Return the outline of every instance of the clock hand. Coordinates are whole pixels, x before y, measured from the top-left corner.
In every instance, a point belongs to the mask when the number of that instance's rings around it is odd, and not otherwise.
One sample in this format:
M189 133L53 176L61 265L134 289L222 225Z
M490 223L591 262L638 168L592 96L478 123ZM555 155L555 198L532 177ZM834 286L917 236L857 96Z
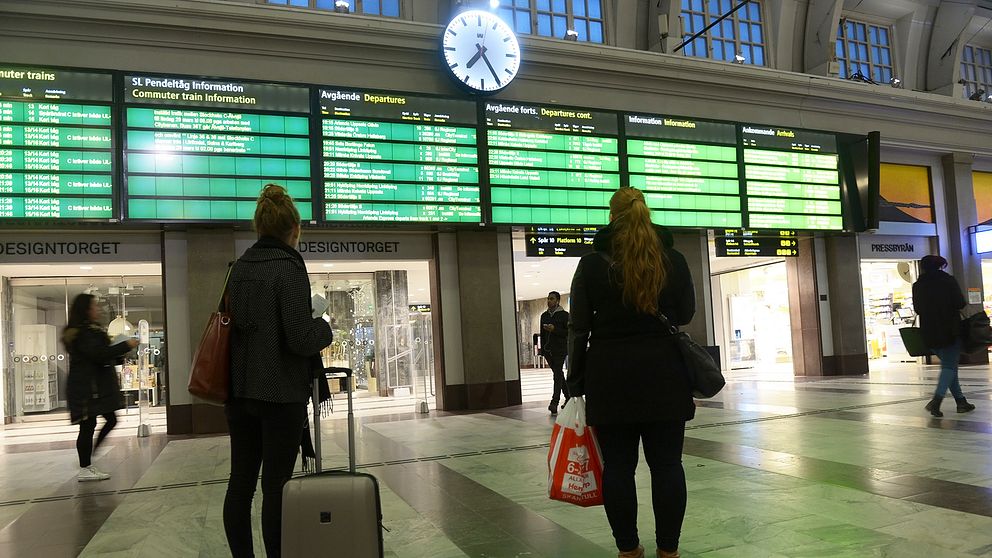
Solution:
M475 45L479 51L470 59L466 65L466 68L472 68L479 59L483 56L486 49L477 43Z
M482 58L485 63L491 72L497 83L497 84L501 84L499 77L489 60L483 51Z

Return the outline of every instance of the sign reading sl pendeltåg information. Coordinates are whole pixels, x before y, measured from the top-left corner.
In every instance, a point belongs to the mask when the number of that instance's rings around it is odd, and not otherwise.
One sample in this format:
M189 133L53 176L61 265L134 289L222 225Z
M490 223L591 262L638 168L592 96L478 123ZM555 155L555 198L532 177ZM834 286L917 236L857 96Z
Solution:
M175 221L243 221L252 219L258 194L267 182L284 185L295 200L303 221L314 219L310 163L309 88L253 82L208 80L181 76L158 76L130 74L125 76L125 170L127 194L126 217L133 220Z
M111 219L115 217L114 190L112 79L110 74L82 72L43 68L0 67L0 220L9 219Z

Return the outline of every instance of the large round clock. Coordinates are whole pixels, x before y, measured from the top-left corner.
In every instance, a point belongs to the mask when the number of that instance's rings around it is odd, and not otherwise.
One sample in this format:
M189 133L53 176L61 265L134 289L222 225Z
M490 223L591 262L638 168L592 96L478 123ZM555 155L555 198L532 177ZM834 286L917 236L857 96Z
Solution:
M494 13L478 10L472 10L461 13L450 22L444 32L442 40L442 52L445 66L457 82L463 87L474 93L487 94L495 93L508 85L516 75L520 65L520 54L519 45L512 29Z

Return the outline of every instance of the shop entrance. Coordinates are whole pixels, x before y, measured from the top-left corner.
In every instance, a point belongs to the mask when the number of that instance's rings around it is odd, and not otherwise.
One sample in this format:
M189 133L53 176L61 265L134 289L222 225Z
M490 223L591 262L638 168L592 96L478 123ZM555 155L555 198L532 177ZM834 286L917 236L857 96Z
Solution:
M139 322L146 319L150 327L149 369L144 378L140 373L136 356L132 353L117 370L127 408L119 414L126 423L131 414L137 421L137 405L143 394L150 405L151 419L145 423L164 429L167 380L166 344L161 269L160 264L83 264L20 265L0 265L0 312L0 343L5 349L0 364L2 368L4 416L13 429L19 424L33 427L25 435L35 432L47 421L55 428L69 427L66 394L69 365L68 354L61 341L61 334L67 322L69 307L76 296L82 293L94 294L104 310L104 323L111 337L136 336ZM118 429L120 433L135 434L132 429Z
M792 376L792 337L786 266L783 260L769 260L759 264L737 269L727 269L712 276L711 286L713 290L714 318L717 342L720 347L723 368L730 370L753 369L763 374L770 373ZM733 258L715 258L712 262L714 270L725 269Z
M899 329L913 325L916 316L913 308L912 287L918 276L917 262L913 260L902 261L894 260L862 260L861 268L867 351L869 358L869 369L873 371L888 368L901 363L916 363L918 359L909 355L901 339Z
M321 353L324 367L347 367L354 371L356 401L362 410L393 410L408 412L425 401L431 409L436 407L435 332L432 314L433 305L429 261L362 262L358 261L307 261L314 303L328 306L322 317L331 324L335 341ZM343 386L336 380L331 380L331 393L342 393Z

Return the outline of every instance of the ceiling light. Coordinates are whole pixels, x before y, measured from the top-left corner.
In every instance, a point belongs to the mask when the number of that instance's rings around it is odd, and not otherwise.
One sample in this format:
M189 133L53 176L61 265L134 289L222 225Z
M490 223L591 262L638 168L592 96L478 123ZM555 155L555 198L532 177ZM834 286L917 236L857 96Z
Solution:
M737 53L734 58L734 62L738 64L744 64L746 59L745 58L742 53Z
M350 13L350 3L345 0L336 0L335 3L334 11L338 13Z
M83 270L92 270L94 269L93 266L80 266L80 269Z
M334 267L334 264L330 263L326 263L322 265L324 266L322 267L329 267L327 268Z
M578 32L572 29L567 29L564 35L564 40L569 41L578 41Z
M896 77L894 77L890 80L889 84L890 82L891 87L896 88L902 89L903 87L902 80Z
M490 0L489 4L491 9L496 9L500 6L500 1L498 0Z
M978 101L984 100L983 99L984 94L985 96L985 90L983 89L978 89L977 91L970 96L969 95L969 100Z

